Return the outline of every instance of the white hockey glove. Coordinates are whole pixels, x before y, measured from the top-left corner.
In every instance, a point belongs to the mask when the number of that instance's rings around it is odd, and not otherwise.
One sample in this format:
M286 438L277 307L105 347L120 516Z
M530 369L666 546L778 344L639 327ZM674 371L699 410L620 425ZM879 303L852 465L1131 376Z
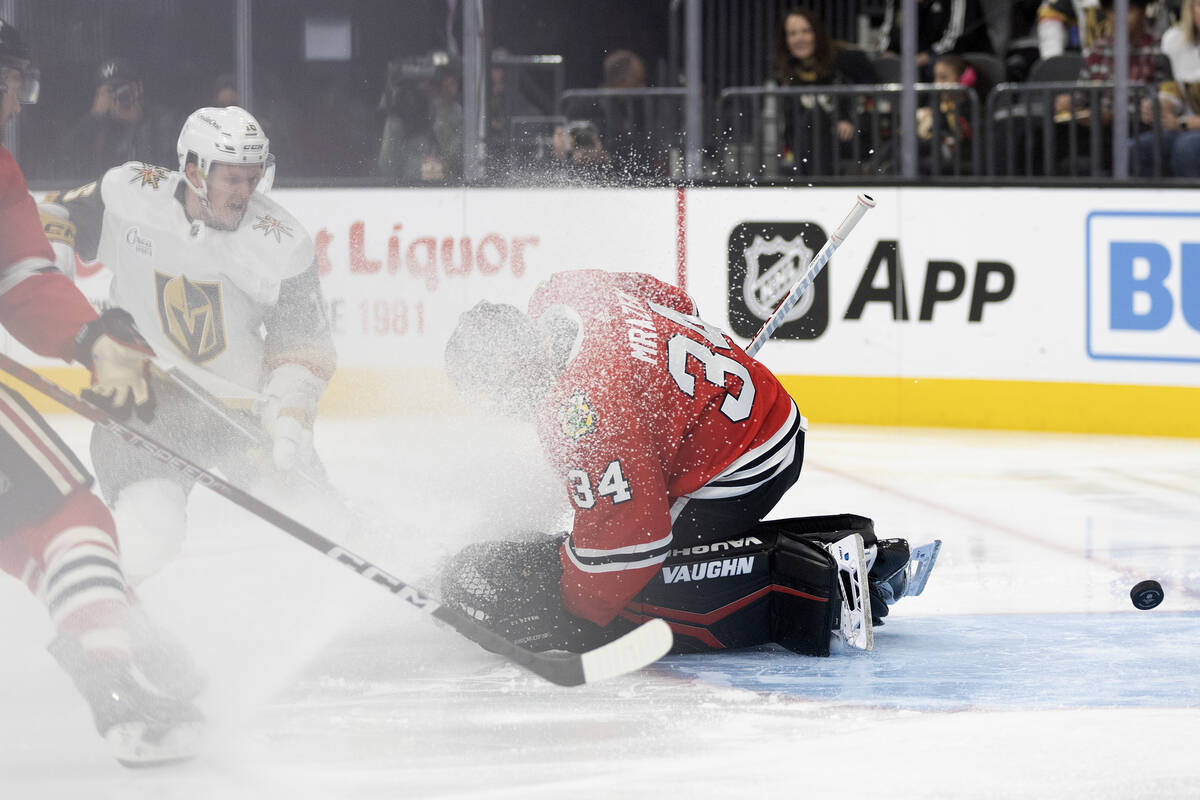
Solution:
M318 401L326 383L300 364L289 363L280 366L270 373L263 391L265 397L260 410L260 416L264 428L273 439L272 456L275 467L286 472L311 460L313 449L313 424L316 414Z
M138 331L131 315L118 307L103 310L99 318L83 325L75 337L77 360L91 369L92 385L80 394L87 400L105 409L121 420L129 418L131 404L141 419L148 421L153 418L154 400L147 378L153 351Z

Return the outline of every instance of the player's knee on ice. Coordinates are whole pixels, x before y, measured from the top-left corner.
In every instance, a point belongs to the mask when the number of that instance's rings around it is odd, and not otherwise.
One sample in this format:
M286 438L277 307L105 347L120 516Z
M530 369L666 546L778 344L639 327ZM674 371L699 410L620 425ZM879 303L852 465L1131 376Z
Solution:
M187 496L183 488L173 481L162 479L152 479L133 483L121 490L116 499L113 512L122 552L122 563L127 578L135 584L155 573L180 554L186 531L186 510Z

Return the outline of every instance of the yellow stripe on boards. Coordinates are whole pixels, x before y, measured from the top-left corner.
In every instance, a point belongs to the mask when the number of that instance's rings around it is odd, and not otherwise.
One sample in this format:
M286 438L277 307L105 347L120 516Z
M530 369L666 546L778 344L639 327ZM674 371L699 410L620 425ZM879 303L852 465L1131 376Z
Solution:
M821 422L897 426L950 427L1193 437L1200 437L1200 388L1053 382L784 375L779 378L801 410L815 425ZM413 414L463 413L463 407L440 368L393 370L348 367L339 369L320 403L322 416L367 417ZM76 393L87 384L87 371L73 367L39 368L39 373ZM42 413L67 413L59 405L1 373L0 381L16 388Z
M1200 437L1200 388L1188 387L949 379L876 378L830 376L779 376L801 410L813 423L827 422L900 426L920 426Z

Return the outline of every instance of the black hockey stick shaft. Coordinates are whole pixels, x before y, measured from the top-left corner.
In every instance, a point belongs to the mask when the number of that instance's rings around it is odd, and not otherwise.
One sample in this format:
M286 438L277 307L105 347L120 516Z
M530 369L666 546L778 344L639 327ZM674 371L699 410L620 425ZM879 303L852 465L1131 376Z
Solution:
M646 642L650 647L633 649L639 658L645 653L644 663L628 663L610 648L605 655L598 652L619 644L621 639L585 654L532 652L508 640L455 609L440 605L436 600L250 494L204 469L146 435L116 419L103 409L73 394L5 354L0 353L0 369L72 411L88 419L185 476L204 486L396 595L413 607L449 625L466 638L559 685L572 686L638 668L655 660L667 651L654 654L659 648L656 641ZM621 638L636 637L645 625ZM643 634L637 641L653 638Z

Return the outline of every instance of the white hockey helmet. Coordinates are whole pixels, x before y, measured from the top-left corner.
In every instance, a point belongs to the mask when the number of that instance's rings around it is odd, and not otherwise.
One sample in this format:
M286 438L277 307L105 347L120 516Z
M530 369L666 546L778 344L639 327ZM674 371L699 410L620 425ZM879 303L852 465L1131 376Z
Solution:
M257 188L264 193L269 190L274 176L274 159L270 152L268 139L258 121L247 111L237 106L200 108L191 114L184 123L177 144L180 173L184 173L190 156L194 156L200 173L201 183L197 193L206 196L206 178L212 164L262 165L263 175Z

